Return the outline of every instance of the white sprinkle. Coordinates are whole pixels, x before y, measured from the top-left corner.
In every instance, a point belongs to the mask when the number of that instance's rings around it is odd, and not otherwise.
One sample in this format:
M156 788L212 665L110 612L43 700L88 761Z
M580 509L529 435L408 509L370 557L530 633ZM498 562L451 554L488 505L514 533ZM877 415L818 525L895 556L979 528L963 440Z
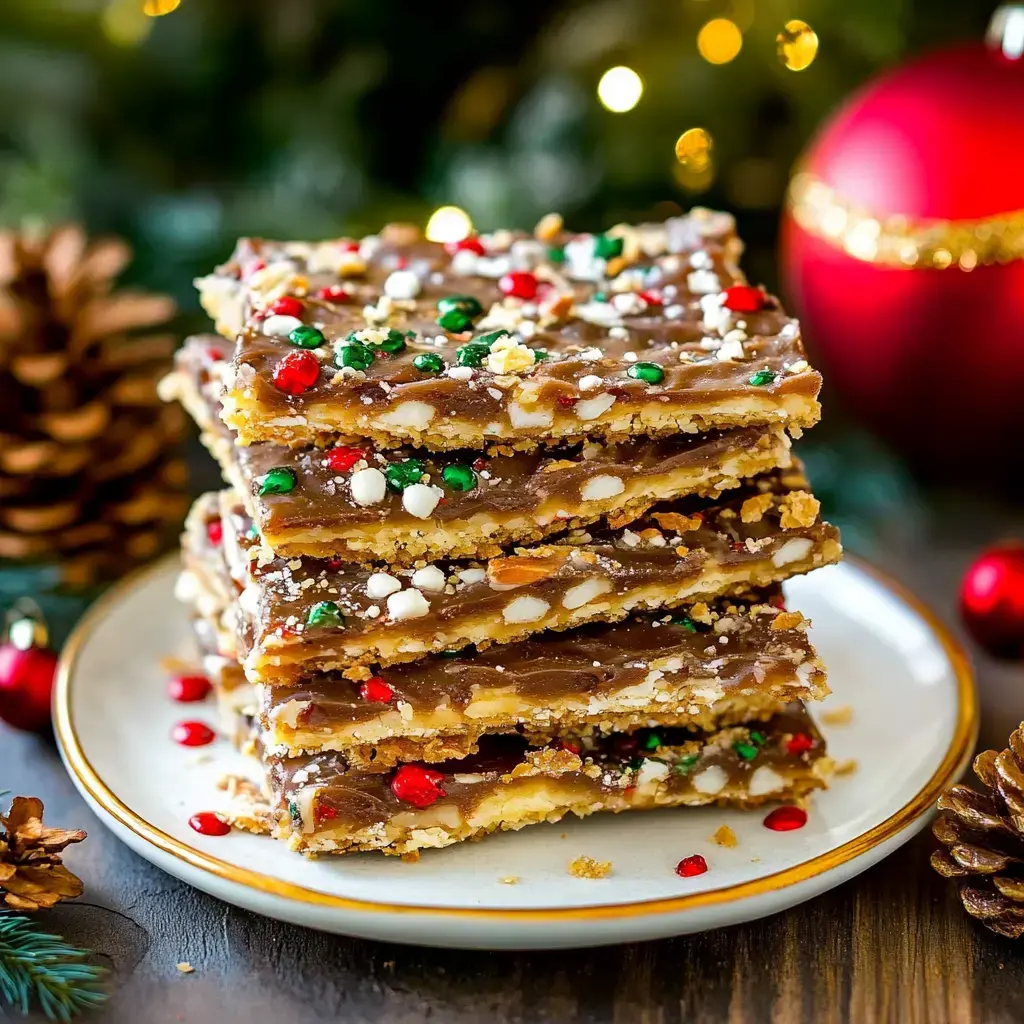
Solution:
M507 624L536 622L543 617L550 607L548 602L536 597L524 595L514 599L501 611L504 620Z
M433 512L443 495L442 489L433 485L413 484L405 488L402 494L402 504L406 511L417 518L422 519L428 518Z
M603 500L624 492L624 483L620 477L604 474L591 478L581 489L581 498L585 501Z
M389 275L384 283L384 293L393 299L406 300L414 299L421 291L421 283L417 275L409 270L396 270Z
M687 287L692 294L707 294L719 292L721 288L718 276L710 270L700 269L694 271L687 276Z
M386 492L386 478L380 470L370 467L353 473L350 479L350 488L353 499L358 504L364 506L380 503L384 499Z
M579 380L578 385L579 390L585 392L595 390L603 385L603 379L596 375L586 375Z
M414 587L430 592L440 592L444 590L446 580L443 572L436 565L429 565L415 571L412 576L411 581Z
M366 588L367 596L375 600L382 599L393 593L401 590L402 584L397 578L387 573L378 572L372 574L367 581Z
M392 594L387 598L387 607L389 616L396 621L407 619L422 617L428 614L430 610L429 604L420 591L414 588L410 588L400 592Z
M378 605L371 605L365 610L364 617L367 618L374 619L380 616L381 610Z
M474 371L472 367L464 366L452 366L445 371L445 375L453 379L464 381L469 381L474 376Z
M286 337L296 328L302 326L302 321L294 316L280 315L271 315L264 320L262 327L262 332L265 336L276 337Z
M645 758L639 771L635 777L635 782L639 787L645 784L658 782L667 777L669 773L669 766L663 762Z

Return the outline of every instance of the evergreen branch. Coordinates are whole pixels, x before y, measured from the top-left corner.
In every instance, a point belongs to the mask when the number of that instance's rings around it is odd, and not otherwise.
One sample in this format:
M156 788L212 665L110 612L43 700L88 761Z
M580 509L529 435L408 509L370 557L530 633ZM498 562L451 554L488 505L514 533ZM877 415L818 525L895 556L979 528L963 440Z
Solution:
M61 937L38 930L33 922L25 917L0 913L0 1005L11 1005L26 1015L34 998L49 1019L68 1023L78 1012L99 1007L107 1000L107 993L98 986L106 969L81 962L91 951L68 945Z

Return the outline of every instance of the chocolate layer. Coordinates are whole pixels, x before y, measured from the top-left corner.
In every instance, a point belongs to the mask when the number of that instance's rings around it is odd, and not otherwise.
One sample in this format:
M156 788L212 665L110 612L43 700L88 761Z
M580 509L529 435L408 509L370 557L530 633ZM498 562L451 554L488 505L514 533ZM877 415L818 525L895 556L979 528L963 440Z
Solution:
M742 299L726 290L745 281L736 263L740 247L729 216L697 210L662 224L617 227L604 236L558 234L543 240L504 232L481 236L453 253L421 239L410 229L389 229L359 241L343 239L318 244L242 239L229 262L198 283L203 305L237 346L224 399L224 417L245 443L267 440L288 444L325 443L334 435L373 439L385 446L409 441L439 450L499 442L523 449L560 439L662 435L768 423L810 427L818 418L819 375L808 367L796 322L785 315L776 300L748 288ZM296 351L288 336L299 321L320 331L324 342L314 350L322 365L318 378L300 394L287 393L273 382L282 358ZM296 319L282 320L272 304L283 296L301 298ZM529 275L526 292L502 278L510 272ZM336 350L352 340L366 344L348 359ZM458 353L472 342L485 347Z
M418 792L403 787L401 773L408 773L408 765L388 774L351 771L341 755L325 753L306 758L265 757L269 785L281 818L280 832L298 849L332 852L376 849L388 853L403 853L425 847L439 847L499 829L514 829L540 820L555 821L570 812L582 816L595 812L726 802L748 807L771 800L793 798L823 785L829 764L822 739L801 704L794 704L767 721L705 733L671 729L644 730L627 736L588 736L537 749L515 736L485 737L476 756L430 765L434 781Z

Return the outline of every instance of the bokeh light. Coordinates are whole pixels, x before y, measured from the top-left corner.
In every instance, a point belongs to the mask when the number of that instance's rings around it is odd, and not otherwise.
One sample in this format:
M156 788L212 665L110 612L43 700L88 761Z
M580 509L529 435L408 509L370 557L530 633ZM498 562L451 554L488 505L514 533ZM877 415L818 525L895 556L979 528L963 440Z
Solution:
M689 192L702 192L709 188L714 179L715 171L712 155L713 147L713 139L708 131L699 127L694 127L682 133L677 140L675 146L676 163L673 170L674 177L678 185Z
M143 13L150 17L159 17L171 13L179 7L181 0L144 0L143 7Z
M644 91L644 84L637 72L627 66L617 66L606 70L600 79L597 88L597 94L602 105L612 112L623 113L633 109L639 101Z
M807 68L814 60L818 50L819 42L817 35L807 23L797 18L787 22L776 38L779 59L785 67L793 71L801 71Z
M100 15L100 26L105 37L113 44L126 47L138 45L149 35L153 24L145 14L138 0L109 0Z
M457 242L467 237L472 231L472 222L470 216L459 207L449 205L440 207L432 213L426 226L425 233L427 239L434 242Z
M739 53L742 47L742 35L737 25L727 18L716 18L709 21L700 29L697 39L697 47L702 57L712 64L723 64L732 61Z

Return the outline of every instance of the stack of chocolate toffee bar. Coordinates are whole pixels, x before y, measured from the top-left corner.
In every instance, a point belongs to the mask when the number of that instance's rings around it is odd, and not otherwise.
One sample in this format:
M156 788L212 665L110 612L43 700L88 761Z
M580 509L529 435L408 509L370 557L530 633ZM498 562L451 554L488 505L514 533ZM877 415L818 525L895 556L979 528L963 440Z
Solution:
M500 231L441 246L398 224L366 238L313 243L242 240L231 259L197 286L220 334L188 340L166 389L187 406L231 488L199 498L185 528L182 597L192 605L199 641L216 676L227 728L260 757L278 836L300 851L404 854L573 814L717 803L737 807L801 800L827 780L829 758L804 706L829 692L803 617L783 604L781 581L840 559L841 547L791 454L790 438L818 421L820 376L807 364L797 326L773 298L744 281L732 218L700 209L658 225L619 226L601 235L566 233L558 216L545 217L531 235Z

